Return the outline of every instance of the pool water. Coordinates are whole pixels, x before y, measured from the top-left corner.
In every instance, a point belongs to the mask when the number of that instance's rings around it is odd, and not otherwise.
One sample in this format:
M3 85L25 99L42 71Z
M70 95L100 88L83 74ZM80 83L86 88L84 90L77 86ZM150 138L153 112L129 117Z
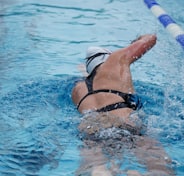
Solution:
M0 176L43 176L48 175L57 176L74 175L80 164L81 158L79 149L82 143L78 135L77 127L80 122L81 115L77 111L71 100L71 91L74 84L82 75L76 66L84 62L85 51L88 46L102 46L114 50L126 46L139 35L147 33L156 33L158 38L157 45L137 62L133 64L131 68L136 91L142 98L144 105L143 109L145 122L148 128L147 133L161 142L172 159L172 165L178 176L182 176L184 172L184 155L183 151L184 145L184 77L184 60L183 49L161 25L144 4L141 0L114 0L89 1L81 0L77 2L73 0L68 1L48 0L0 0L0 7L0 123ZM172 0L165 2L158 0L161 5L184 30L184 19L182 15L184 8L184 0L176 0L173 4ZM140 170L144 168L128 155L124 157L122 169L135 169Z

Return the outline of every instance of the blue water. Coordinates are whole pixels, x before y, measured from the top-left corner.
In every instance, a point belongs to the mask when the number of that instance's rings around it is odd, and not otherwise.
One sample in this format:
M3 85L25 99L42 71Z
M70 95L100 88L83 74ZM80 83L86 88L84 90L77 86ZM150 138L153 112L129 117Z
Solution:
M143 112L149 135L161 141L173 162L173 166L178 176L182 176L184 172L184 141L184 97L184 57L182 48L162 26L147 8L141 0L113 0L89 1L81 0L77 2L73 0L67 1L51 0L23 0L0 0L0 118L0 176L43 176L48 175L57 176L74 175L81 161L79 148L82 142L79 140L77 128L81 116L77 111L71 100L71 91L75 81L82 75L76 66L84 62L86 48L92 45L103 46L113 50L126 46L139 35L147 33L156 33L158 37L157 45L148 53L131 67L136 91L142 97L144 104ZM184 30L184 20L183 16L184 4L183 0L169 1L165 2L158 0L160 4ZM142 166L125 160L122 168L140 170Z

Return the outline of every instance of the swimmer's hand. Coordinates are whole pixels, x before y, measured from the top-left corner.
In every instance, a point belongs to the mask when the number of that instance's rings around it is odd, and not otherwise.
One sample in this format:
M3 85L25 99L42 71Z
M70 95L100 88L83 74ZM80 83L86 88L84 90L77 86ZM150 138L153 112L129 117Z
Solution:
M138 59L155 45L156 43L157 38L155 34L145 34L147 35L143 35L139 37L135 40L134 41L134 42L124 49L123 52L126 53L126 58L129 59L130 63L132 63Z
M131 44L132 44L140 40L149 41L147 40L152 41L153 41L155 45L157 39L156 34L144 34L146 35L142 35L140 36L136 39L131 42Z

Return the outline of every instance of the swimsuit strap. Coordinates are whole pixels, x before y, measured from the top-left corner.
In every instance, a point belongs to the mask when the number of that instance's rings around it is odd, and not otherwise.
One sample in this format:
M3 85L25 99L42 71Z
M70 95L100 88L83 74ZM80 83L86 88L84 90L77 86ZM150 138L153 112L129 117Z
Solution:
M138 96L134 94L130 94L124 93L120 91L109 89L105 89L93 90L93 81L96 74L97 68L101 65L98 65L86 79L85 81L88 91L88 92L80 101L77 106L77 108L78 110L80 106L84 99L89 96L93 94L102 93L112 93L121 97L124 101L108 105L97 110L97 112L105 112L110 111L115 109L124 108L132 108L133 110L140 109L142 106L142 104L139 97Z
M96 110L96 112L107 112L115 109L124 108L129 108L128 104L124 102L119 102L117 103L111 104Z
M96 75L97 69L101 64L97 66L92 72L85 80L86 85L88 89L88 92L92 92L93 90L93 82L94 78Z
M106 89L100 89L98 90L94 90L90 92L87 93L80 101L77 107L77 109L78 109L83 100L90 95L100 93L104 93L102 92L108 93L112 93L117 95L124 99L124 102L120 102L112 104L113 105L108 105L96 111L105 112L102 110L109 111L113 110L115 109L129 107L127 108L132 108L133 110L140 109L142 106L142 104L139 97L137 95L133 94L129 94L121 92L116 90Z

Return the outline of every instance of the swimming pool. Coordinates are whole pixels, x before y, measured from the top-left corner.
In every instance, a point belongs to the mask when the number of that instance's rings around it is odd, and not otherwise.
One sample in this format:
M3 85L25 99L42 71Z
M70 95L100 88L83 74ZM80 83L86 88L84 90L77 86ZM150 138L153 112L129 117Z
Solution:
M42 0L38 1L34 0L0 0L0 9L0 88L1 92L0 99L0 175L16 175L21 176L27 175L41 176L50 175L54 176L74 175L81 161L79 149L82 143L78 137L77 126L80 121L80 116L71 100L71 91L75 81L83 75L77 70L77 65L82 63L85 56L85 49L92 45L103 46L113 50L127 45L139 35L147 33L157 33L158 39L157 45L147 54L132 66L132 72L136 90L143 100L145 121L148 127L148 134L161 141L173 161L173 166L178 176L183 175L184 171L183 137L184 103L183 95L184 91L184 58L182 48L159 23L141 0L115 0L89 1L81 0L76 3L76 1ZM184 29L184 20L182 14L184 6L183 0L177 0L173 4L172 0L158 1L177 22ZM127 156L121 169L142 169L142 167Z

